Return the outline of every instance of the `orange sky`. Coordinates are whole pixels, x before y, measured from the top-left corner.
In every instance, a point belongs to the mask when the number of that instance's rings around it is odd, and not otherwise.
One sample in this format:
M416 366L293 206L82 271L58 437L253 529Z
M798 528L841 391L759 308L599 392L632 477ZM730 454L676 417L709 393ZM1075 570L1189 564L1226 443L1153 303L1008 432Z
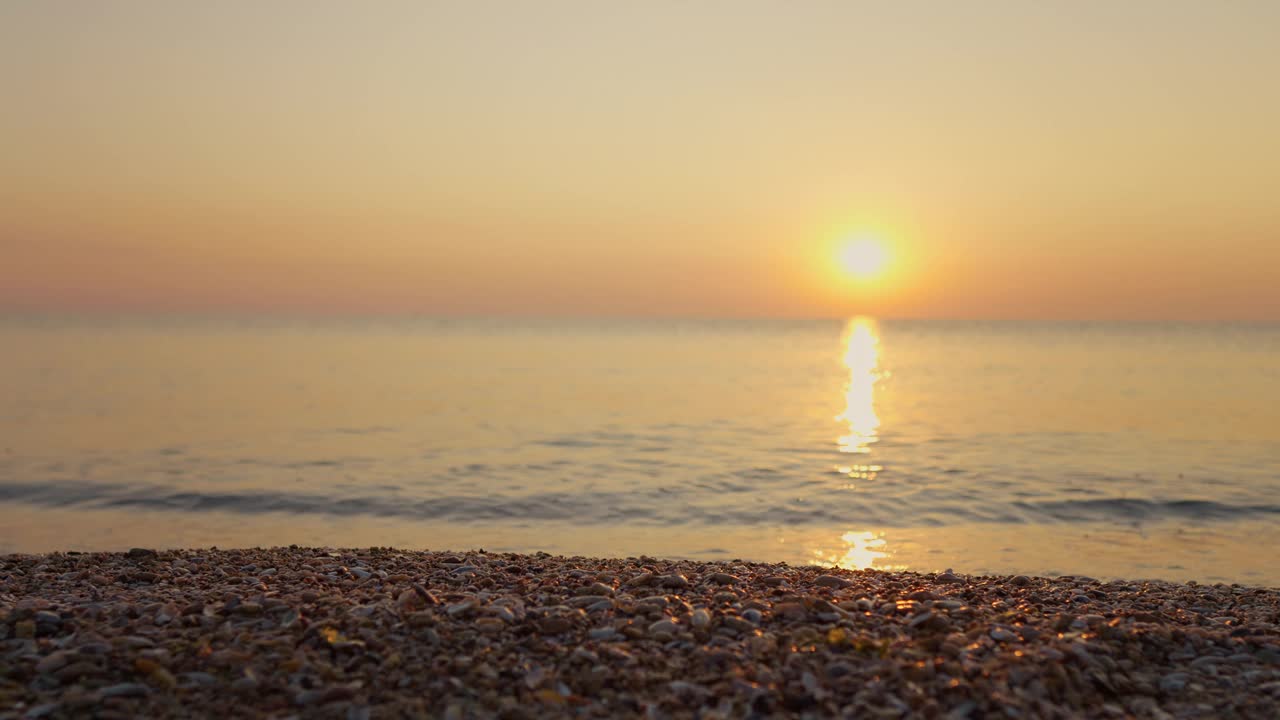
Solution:
M1058 3L656 2L86 3L48 1L0 4L0 309L567 315L1019 317L1089 319L1280 320L1280 3L1155 1ZM879 230L894 255L888 272L876 281L850 282L833 271L831 243L865 227Z

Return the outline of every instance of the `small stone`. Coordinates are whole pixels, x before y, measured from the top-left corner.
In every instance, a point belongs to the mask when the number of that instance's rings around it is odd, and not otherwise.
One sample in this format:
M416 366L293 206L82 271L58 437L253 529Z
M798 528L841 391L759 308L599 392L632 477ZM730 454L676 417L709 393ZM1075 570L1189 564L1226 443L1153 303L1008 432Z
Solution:
M231 689L238 692L244 693L248 693L256 691L260 685L259 681L255 677L249 676L245 676L237 679L231 683Z
M357 578L362 580L370 578L373 574L364 568L356 567L349 569L350 574Z
M964 579L948 570L936 576L935 580L940 583L949 584L959 584L964 582Z
M145 685L137 683L121 683L103 688L99 691L100 697L104 698L119 697L142 697L150 694L150 689Z
M659 584L663 587L677 589L687 588L689 585L689 580L682 574L675 573L659 577Z
M402 591L397 597L396 604L401 612L409 612L417 609L423 606L423 600L413 589L409 588Z
M773 611L773 615L789 620L797 621L804 620L808 614L803 604L796 602L783 602L774 606Z
M415 583L411 587L427 605L439 605L440 601L421 584Z
M575 591L575 595L582 596L612 597L615 593L614 588L603 583L597 582L585 587L579 588Z
M188 672L182 673L179 677L181 684L191 686L212 686L217 684L217 679L210 673L198 672Z
M446 614L451 618L455 618L460 617L471 611L477 605L473 599L468 599L449 606L446 610Z
M16 638L23 639L33 639L36 634L36 623L31 620L22 620L14 624L14 634Z
M778 575L764 577L761 581L765 586L776 587L781 586L787 583L788 579L784 576Z
M53 672L53 676L64 682L85 677L94 677L101 676L103 672L102 668L98 665L92 662L82 660L70 664L58 670Z
M1024 587L1031 585L1032 581L1030 577L1023 575L1018 575L1011 578L1010 583L1015 586Z
M908 622L908 626L924 631L935 632L946 632L950 630L952 626L951 621L942 615L931 611L924 611L912 617Z
M567 632L573 628L573 623L569 618L562 616L552 616L541 619L538 623L539 631L545 634L558 634Z
M633 586L644 587L654 584L656 577L654 574L645 572L637 575L630 579L627 584Z
M126 554L129 558L136 559L153 558L157 556L157 552L153 549L139 548L131 548Z
M652 623L648 628L648 632L652 635L676 635L679 631L679 626L671 619L665 619Z
M1019 639L1018 635L1006 629L1000 628L995 628L990 632L990 636L994 639L1000 642L1012 642Z
M820 576L814 581L815 585L839 589L851 586L853 582L845 578L834 575L826 574Z
M51 673L56 671L67 665L71 662L73 656L67 651L61 650L53 653L41 659L36 665L37 672L44 673Z
M758 624L762 621L763 617L762 613L758 610L754 608L749 608L741 613L742 620L743 619L754 624Z
M609 640L618 636L618 632L613 627L602 627L600 628L594 628L588 632L588 638L595 640Z
M47 717L51 715L62 707L62 702L53 702L31 707L21 716L23 720L37 720Z
M500 633L504 629L506 624L500 619L495 617L484 617L476 620L474 624L481 631L490 634Z
M705 629L711 624L711 617L707 610L699 608L692 613L690 622L693 627L699 629Z
M713 584L722 585L733 585L741 581L736 575L722 572L716 572L706 576L707 581Z
M62 624L62 617L56 613L42 610L34 613L34 619L37 625L41 625L57 627Z
M1182 691L1187 685L1189 681L1189 677L1186 673L1176 672L1164 676L1160 680L1159 685L1161 692L1168 694L1173 694Z

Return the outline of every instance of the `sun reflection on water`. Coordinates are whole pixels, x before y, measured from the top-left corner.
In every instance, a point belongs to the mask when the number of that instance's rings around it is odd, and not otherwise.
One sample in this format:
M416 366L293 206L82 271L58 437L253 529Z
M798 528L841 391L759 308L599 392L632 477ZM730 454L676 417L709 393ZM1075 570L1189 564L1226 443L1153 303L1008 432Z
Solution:
M840 537L846 547L835 552L814 551L814 556L818 563L839 568L853 570L869 569L890 556L883 534L869 531L858 532L850 531ZM876 569L902 569L906 566L890 566L880 565Z
M836 439L839 452L857 456L869 456L879 437L880 420L875 409L875 385L884 374L880 367L880 339L878 327L873 318L859 316L848 321L845 329L843 362L849 373L844 389L845 410L834 419L844 425L844 434ZM813 555L818 563L850 570L870 569L890 556L883 533L848 531L841 536L844 547L833 552L814 550ZM873 480L883 469L881 465L868 462L869 458L859 458L861 462L848 462L835 465L836 471L854 480ZM902 569L906 566L879 565L877 569ZM843 489L857 490L856 486L850 482Z
M876 383L880 377L879 360L879 334L874 318L857 317L850 320L846 326L844 363L849 373L845 389L845 409L835 420L845 423L847 433L836 440L841 453L866 454L871 453L871 445L877 442L880 421L875 411L874 395ZM838 471L855 478L872 479L882 468L877 465L860 463L836 466Z

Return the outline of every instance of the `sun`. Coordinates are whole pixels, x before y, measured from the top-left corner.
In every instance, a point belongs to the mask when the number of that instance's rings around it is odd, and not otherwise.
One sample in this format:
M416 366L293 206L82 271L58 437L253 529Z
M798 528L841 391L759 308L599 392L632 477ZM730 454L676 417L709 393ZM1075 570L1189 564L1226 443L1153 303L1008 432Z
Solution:
M869 235L858 235L849 238L838 245L836 252L836 261L840 269L848 276L859 279L868 279L878 276L888 264L889 256L884 243L877 237Z

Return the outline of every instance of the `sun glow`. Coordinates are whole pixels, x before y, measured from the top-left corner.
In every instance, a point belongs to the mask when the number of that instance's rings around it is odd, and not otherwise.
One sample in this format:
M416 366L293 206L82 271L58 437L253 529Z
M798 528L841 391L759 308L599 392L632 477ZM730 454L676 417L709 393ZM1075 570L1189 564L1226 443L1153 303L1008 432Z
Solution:
M860 234L849 238L838 245L835 258L839 267L847 276L858 279L868 279L878 276L885 268L889 260L889 255L885 245L878 237L867 234Z

